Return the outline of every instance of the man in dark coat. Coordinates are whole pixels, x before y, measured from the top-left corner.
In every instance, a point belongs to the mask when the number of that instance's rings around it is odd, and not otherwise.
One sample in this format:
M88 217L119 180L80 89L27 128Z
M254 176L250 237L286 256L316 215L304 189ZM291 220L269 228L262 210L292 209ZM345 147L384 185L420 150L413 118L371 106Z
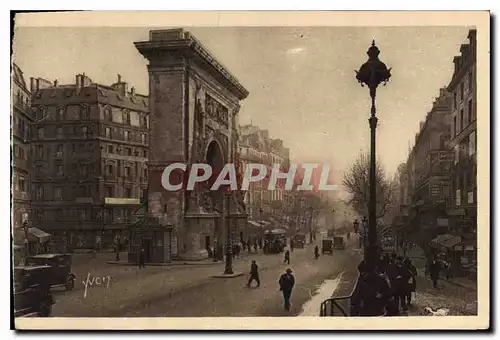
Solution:
M358 270L360 275L351 302L351 316L380 316L385 314L385 311L388 300L391 299L391 292L389 284L382 274L377 271L373 272L367 270L365 263L362 261L358 266Z
M284 307L286 311L290 311L290 301L292 290L294 286L295 282L295 279L290 268L287 268L285 273L280 277L279 282L280 287L280 291L282 291L284 299Z
M319 257L319 248L317 244L314 249L314 253L316 261Z
M408 272L409 276L408 285L406 295L406 302L408 305L411 304L412 296L412 292L416 292L416 280L417 272L416 268L412 263L412 261L408 258L406 258L404 264Z
M145 253L143 248L141 248L139 255L139 268L145 268Z
M439 276L440 270L441 272L441 267L439 261L435 258L434 258L429 267L430 276L433 283L434 288L437 288L437 284Z
M255 260L252 260L250 272L250 276L249 280L247 284L247 287L251 287L250 286L253 280L255 280L257 283L257 287L261 286L260 285L260 281L258 269L258 265L257 265Z
M286 250L285 254L284 255L284 260L283 264L284 263L290 264L290 254L289 250Z

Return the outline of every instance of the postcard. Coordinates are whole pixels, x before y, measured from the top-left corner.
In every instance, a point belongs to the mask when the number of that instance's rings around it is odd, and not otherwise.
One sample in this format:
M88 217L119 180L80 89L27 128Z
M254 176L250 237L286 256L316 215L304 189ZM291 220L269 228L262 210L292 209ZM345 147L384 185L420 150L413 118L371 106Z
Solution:
M354 330L367 329L488 329L490 324L490 234L489 230L490 180L490 21L489 12L127 12L18 13L15 19L11 73L12 273L15 327L20 330L291 329Z

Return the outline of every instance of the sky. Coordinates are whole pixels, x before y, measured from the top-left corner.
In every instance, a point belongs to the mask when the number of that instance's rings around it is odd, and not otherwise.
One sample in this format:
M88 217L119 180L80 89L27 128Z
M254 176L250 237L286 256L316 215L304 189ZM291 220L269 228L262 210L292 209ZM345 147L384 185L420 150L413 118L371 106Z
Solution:
M241 103L240 124L253 124L269 130L270 137L282 139L291 152L292 163L313 162L328 162L336 182L341 185L341 175L362 151L369 151L370 132L368 122L370 111L370 100L368 89L359 85L355 78L355 72L367 59L366 52L374 38L381 52L379 58L392 69L392 77L387 86L380 86L377 95L377 114L379 121L377 132L377 156L388 173L393 175L398 165L406 161L409 147L413 145L419 122L423 121L441 87L447 86L453 73L453 57L459 54L460 45L466 41L469 27L242 27L208 28L187 28L251 94ZM149 29L164 29L170 27L134 28L111 27L89 28L36 28L22 27L15 30L14 52L13 59L22 69L28 82L30 77L40 77L63 84L74 83L76 74L85 72L94 82L108 85L117 81L117 73L139 93L148 94L147 62L134 47L133 42L148 40Z

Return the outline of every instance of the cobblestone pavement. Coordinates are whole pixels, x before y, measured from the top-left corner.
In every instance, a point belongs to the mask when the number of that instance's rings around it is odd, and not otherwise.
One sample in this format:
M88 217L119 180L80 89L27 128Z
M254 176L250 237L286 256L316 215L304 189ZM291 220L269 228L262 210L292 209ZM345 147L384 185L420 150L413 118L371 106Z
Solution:
M246 275L235 278L215 278L211 276L223 273L224 264L159 267L148 267L141 269L135 267L106 265L92 268L91 276L111 276L110 285L94 285L87 288L86 298L84 285L81 281L86 279L87 274L82 268L83 278L78 278L78 284L74 291L56 294L56 303L53 309L53 317L134 317L183 316L190 317L213 316L272 316L295 315L301 313L301 306L310 298L314 288L326 279L332 278L339 274L346 265L352 265L353 256L357 256L348 251L321 256L318 260L314 260L312 246L305 249L297 249L291 255L291 265L283 264L283 254L257 254L243 257L234 261L233 269ZM292 268L297 282L292 297L292 312L284 313L277 280L287 267ZM261 286L257 288L247 288L245 284L248 278L247 274L252 259L256 260L260 268Z

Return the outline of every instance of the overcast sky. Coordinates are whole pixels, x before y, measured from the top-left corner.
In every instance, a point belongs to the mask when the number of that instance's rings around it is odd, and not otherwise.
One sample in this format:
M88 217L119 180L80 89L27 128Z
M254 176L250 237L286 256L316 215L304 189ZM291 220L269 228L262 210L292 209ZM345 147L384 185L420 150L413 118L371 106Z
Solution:
M366 52L373 38L381 51L380 59L392 68L392 77L387 86L379 88L377 99L379 123L377 139L377 152L387 171L393 173L399 164L405 161L409 144L413 145L415 133L442 87L448 84L453 72L453 57L459 53L460 45L466 41L468 27L398 27L352 28L348 27L286 28L245 27L241 28L188 28L202 43L250 92L240 111L240 124L252 123L269 130L272 137L281 138L291 150L292 162L316 161L330 163L339 183L341 175L361 150L369 150L369 91L357 84L354 71L367 60ZM60 84L74 83L75 74L85 72L95 82L109 85L115 82L118 74L140 93L148 94L147 62L135 48L132 42L148 40L148 28L20 28L15 31L14 60L22 69L29 83L29 77L41 77L51 80L58 79Z

